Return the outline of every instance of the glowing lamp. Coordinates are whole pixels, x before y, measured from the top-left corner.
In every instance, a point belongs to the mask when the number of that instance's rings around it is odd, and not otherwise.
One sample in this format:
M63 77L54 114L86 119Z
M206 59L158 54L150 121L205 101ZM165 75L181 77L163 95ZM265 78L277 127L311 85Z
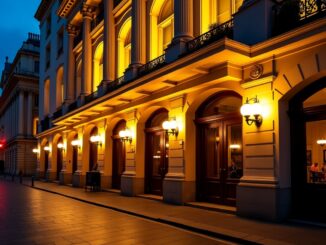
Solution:
M81 145L81 141L77 139L73 140L72 139L71 145L74 147L80 147Z
M130 145L132 141L132 133L130 129L126 128L125 130L121 130L119 133L119 136L122 142L124 142L129 141Z
M44 151L48 151L49 153L51 150L52 149L48 146L45 146L44 149Z
M231 144L229 147L230 149L235 150L235 149L239 149L242 147L238 144Z
M32 151L33 153L37 154L41 151L37 148L33 148Z
M252 99L247 98L246 103L241 106L240 111L243 117L245 117L246 122L248 125L252 125L254 122L257 127L260 127L262 123L263 118L262 117L263 108L262 107L258 100L257 96L253 98L250 98Z
M317 144L323 147L326 143L326 140L324 139L319 139L318 141L317 139Z
M99 135L94 135L90 137L90 141L93 143L98 143L96 144L102 145L102 141L103 141L102 137Z
M62 150L66 150L64 149L66 148L64 143L61 142L57 144L57 148Z
M168 134L175 135L177 137L179 130L178 131L178 126L177 121L173 118L174 119L167 120L162 123L162 127L165 131Z

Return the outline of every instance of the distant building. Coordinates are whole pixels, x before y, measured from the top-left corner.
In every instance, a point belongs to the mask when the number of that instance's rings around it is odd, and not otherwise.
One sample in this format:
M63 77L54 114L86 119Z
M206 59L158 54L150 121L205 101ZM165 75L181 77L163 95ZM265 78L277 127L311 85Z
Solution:
M40 103L39 164L37 170L40 177L80 187L85 185L87 172L97 167L103 187L117 189L124 195L155 195L167 202L181 204L189 202L199 206L204 202L232 206L238 215L276 220L292 217L303 217L315 210L315 216L326 218L326 165L326 123L325 119L326 55L325 33L326 25L326 1L310 0L124 0L43 0L34 16L40 21L41 37ZM317 167L310 168L311 162L318 162ZM63 56L57 55L63 49Z
M0 97L0 161L2 158L5 162L5 172L11 174L17 174L21 171L25 175L30 175L35 173L37 157L31 150L37 146L37 141L35 137L37 133L38 115L38 90L39 68L39 52L40 40L38 34L29 33L27 40L23 42L22 46L18 51L12 63L6 58L1 78L0 86L2 90L2 94Z

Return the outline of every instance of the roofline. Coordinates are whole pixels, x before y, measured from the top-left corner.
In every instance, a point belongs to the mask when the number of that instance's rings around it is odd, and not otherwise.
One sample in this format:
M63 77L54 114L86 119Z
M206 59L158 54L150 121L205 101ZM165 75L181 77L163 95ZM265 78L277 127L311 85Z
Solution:
M40 4L37 9L36 13L34 14L34 18L35 18L39 21L41 21L43 19L44 15L47 10L49 6L52 2L54 0L42 0Z

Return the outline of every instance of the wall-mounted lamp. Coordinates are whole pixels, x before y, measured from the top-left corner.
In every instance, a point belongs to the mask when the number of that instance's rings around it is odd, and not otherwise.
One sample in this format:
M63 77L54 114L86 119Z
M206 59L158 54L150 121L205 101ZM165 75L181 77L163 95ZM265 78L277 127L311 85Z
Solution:
M61 142L57 144L57 148L61 150L65 150L66 148L65 144Z
M163 122L162 125L163 128L168 135L171 134L171 135L175 135L177 138L179 131L177 121L176 122L175 118L173 118Z
M248 125L252 125L254 122L256 126L259 127L261 126L263 120L262 115L262 107L258 100L257 96L253 98L250 98L252 99L247 98L246 103L242 105L240 111L243 117L245 117L246 121L246 122Z
M241 148L241 145L239 144L230 144L229 148L232 150L237 150Z
M121 130L119 133L119 136L122 142L124 142L129 141L130 145L132 141L132 133L130 129L126 128L125 130Z
M321 146L322 147L326 144L326 140L324 139L319 139L318 141L317 139L317 144Z
M44 149L44 151L48 151L49 153L51 150L52 149L48 146L45 146Z
M40 150L37 148L33 148L32 151L33 153L38 154L40 153Z
M94 135L90 137L90 141L93 143L95 143L101 146L102 146L103 139L102 138L100 135Z
M73 147L77 147L80 148L81 146L81 141L77 139L73 140L72 140L71 144Z

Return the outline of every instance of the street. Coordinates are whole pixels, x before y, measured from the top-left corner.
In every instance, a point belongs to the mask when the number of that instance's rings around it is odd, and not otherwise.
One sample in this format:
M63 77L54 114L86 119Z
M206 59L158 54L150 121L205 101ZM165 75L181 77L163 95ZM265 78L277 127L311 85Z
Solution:
M140 218L78 201L7 181L8 180L0 180L0 244L108 244L226 244L224 242L156 222Z

